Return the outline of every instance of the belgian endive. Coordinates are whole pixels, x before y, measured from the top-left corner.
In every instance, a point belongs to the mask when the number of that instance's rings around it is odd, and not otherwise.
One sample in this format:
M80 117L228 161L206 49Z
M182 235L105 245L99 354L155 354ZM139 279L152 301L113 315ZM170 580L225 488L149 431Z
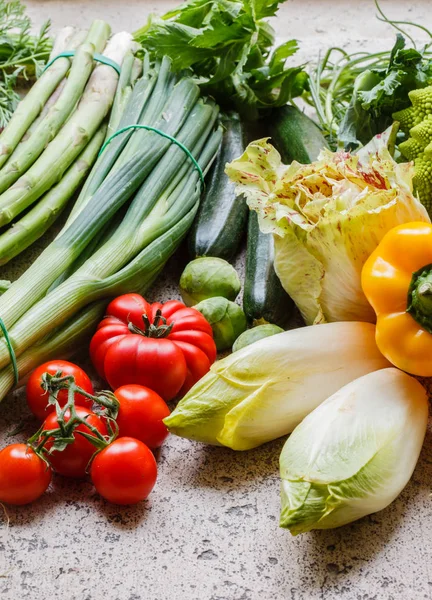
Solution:
M428 414L428 402L425 390L417 380L394 368L386 368L366 375L346 385L314 410L294 431L284 446L280 459L282 507L280 525L290 530L294 535L314 529L326 529L343 525L384 508L394 500L409 481L418 459L426 431Z
M340 322L296 329L257 341L214 364L210 372L199 381L180 402L175 410L164 422L172 432L180 436L211 444L227 446L235 450L247 450L291 432L303 419L323 401L346 384L363 375L390 366L377 349L374 336L375 328L372 324L357 322Z

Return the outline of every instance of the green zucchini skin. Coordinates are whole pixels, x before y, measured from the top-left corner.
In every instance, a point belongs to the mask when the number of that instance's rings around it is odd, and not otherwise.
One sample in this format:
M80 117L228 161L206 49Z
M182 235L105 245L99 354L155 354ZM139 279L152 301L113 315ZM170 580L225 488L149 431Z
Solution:
M283 288L274 270L274 249L273 236L269 234L264 234L259 230L257 214L252 210L249 214L246 259L246 270L243 305L246 314L249 320L255 324L268 323L274 324L286 329L294 310L294 303ZM273 111L266 128L265 135L270 135L272 143L280 153L284 163L288 164L295 160L302 163L310 163L316 159L321 149L328 146L326 141L317 125L299 110L292 106L285 106Z
M287 105L273 110L269 123L268 133L271 138L271 142L276 148L281 155L282 160L285 164L289 164L294 160L304 164L310 163L316 160L320 151L328 145L318 126L306 115L294 106Z
M274 260L274 244L272 235L262 233L259 227L256 211L250 211L248 225L245 278L243 302L243 309L249 321L256 325L268 323L287 329L294 307L293 301L283 288L275 272L273 264Z
M243 129L238 116L232 114L222 118L222 123L225 129L220 150L212 167L206 182L206 190L201 200L200 207L188 239L189 254L193 258L208 256L221 258L229 261L235 256L247 227L248 208L243 197L236 197L234 185L225 174L225 164L242 155L244 150Z

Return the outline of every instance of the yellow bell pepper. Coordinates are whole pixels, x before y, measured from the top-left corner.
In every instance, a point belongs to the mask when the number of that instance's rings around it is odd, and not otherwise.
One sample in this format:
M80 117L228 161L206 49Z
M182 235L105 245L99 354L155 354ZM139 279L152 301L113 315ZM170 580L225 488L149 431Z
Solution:
M385 357L398 368L415 375L428 377L432 375L432 225L421 222L414 222L395 227L386 234L376 249L367 260L362 271L362 289L377 315L376 336L377 346Z

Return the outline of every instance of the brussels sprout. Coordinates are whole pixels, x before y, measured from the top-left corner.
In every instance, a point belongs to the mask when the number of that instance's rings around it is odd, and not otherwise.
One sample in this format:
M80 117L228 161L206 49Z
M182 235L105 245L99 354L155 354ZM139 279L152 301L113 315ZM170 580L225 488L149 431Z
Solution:
M180 289L183 300L187 306L193 306L198 303L209 298L218 297L222 297L233 301L237 296L241 288L241 283L238 275L234 268L226 261L222 259L213 257L203 257L191 261L186 267L180 279Z
M243 332L236 340L232 348L232 351L235 352L261 339L280 333L284 331L283 329L276 325L270 324L263 324Z
M204 300L194 307L197 310L205 317L212 327L215 343L218 351L226 350L231 347L238 336L246 330L247 324L246 317L240 306L222 297L216 297Z

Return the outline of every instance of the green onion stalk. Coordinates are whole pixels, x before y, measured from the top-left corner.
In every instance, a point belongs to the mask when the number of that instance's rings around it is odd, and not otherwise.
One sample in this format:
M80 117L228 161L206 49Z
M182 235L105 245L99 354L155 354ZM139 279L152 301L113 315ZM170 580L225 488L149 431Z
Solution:
M13 346L18 357L56 328L62 327L70 318L89 303L148 286L177 247L191 225L200 198L200 184L197 170L191 159L181 149L155 132L138 130L131 135L126 146L120 152L102 183L86 198L78 212L54 241L0 299L0 314L7 326ZM189 78L176 79L171 72L170 61L165 59L156 68L158 76L150 94L142 93L143 105L139 123L149 124L174 137L188 148L205 173L208 169L221 143L221 130L215 128L218 112L214 102L200 99L198 86ZM101 247L73 273L45 296L47 291L62 273L72 265L91 242L130 200L125 216L115 231ZM0 368L7 367L10 359L5 343L0 341ZM133 102L133 93L125 112Z
M47 247L29 268L0 299L0 315L8 329L37 301L43 297L53 283L80 255L89 243L137 191L169 148L176 159L169 166L169 171L154 175L146 185L153 185L157 193L165 186L169 174L178 173L179 165L187 164L192 169L190 161L179 148L170 148L170 142L155 133L140 131L135 131L128 146L139 136L137 154L130 159L120 168L110 173L92 195L83 204L83 209L65 227L51 245ZM177 87L166 83L171 79L169 61L164 61L159 72L159 81L150 97L143 93L142 122L149 116L152 123L171 135L176 135L189 113L198 101L199 94L198 87L189 79L180 80ZM125 217L126 237L132 239L131 234L139 222L135 213L132 218ZM146 217L145 211L150 211L155 200L154 195L146 200L141 210L141 219ZM193 135L199 135L199 131L191 119L187 125ZM160 118L155 120L155 97L159 107ZM94 172L90 177L95 179Z
M106 138L110 138L115 131L117 131L121 119L131 95L136 81L141 74L142 73L143 65L142 61L134 56L133 52L129 52L124 59L118 84L109 122Z
M109 173L122 151L125 147L133 134L133 130L130 130L112 140L99 157L84 185L82 190L77 200L74 205L69 217L66 226L70 225L81 210L93 196ZM145 64L144 65L143 75L135 85L128 102L124 109L119 121L115 115L111 116L109 128L113 133L117 130L140 122L140 120L152 94L155 85L158 80L158 73Z

